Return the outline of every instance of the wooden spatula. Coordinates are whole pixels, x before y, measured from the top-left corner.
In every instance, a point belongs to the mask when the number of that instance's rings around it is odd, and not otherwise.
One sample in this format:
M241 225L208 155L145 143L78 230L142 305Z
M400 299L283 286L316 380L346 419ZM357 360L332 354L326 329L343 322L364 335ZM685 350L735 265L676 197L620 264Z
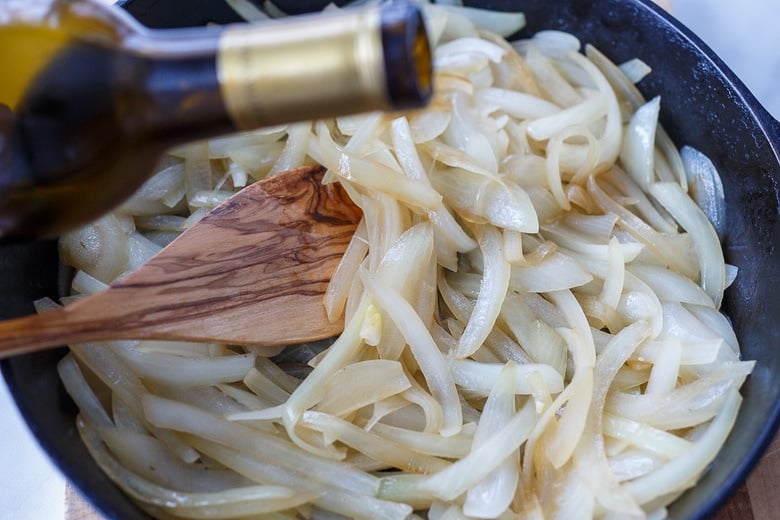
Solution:
M339 185L321 185L324 168L317 166L288 171L249 186L220 205L140 268L106 290L54 311L0 322L0 357L68 344L115 339L191 340L248 345L284 345L327 338L341 332L344 323L330 323L324 311L323 296L328 283L361 217L361 213Z

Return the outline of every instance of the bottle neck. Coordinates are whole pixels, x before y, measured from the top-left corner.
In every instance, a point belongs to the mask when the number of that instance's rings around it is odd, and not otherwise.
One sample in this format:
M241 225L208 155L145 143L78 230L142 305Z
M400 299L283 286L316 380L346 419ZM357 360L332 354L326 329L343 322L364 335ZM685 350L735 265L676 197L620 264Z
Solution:
M133 88L128 89L125 121L127 133L151 143L157 143L163 148L195 140L235 132L237 128L227 111L218 76L217 63L221 30L216 27L212 30L177 30L155 31L141 35L127 42L129 52L136 66L126 68L131 77L125 78Z
M137 63L127 68L138 76L125 78L133 88L126 93L133 102L128 104L127 124L131 132L168 146L207 137L278 124L370 111L420 107L431 95L431 63L427 37L419 9L402 2L387 6L294 17L279 22L190 29L134 31L124 35L122 46Z
M422 105L430 96L430 55L419 9L403 2L405 11L388 11L385 3L366 10L351 10L260 25L242 24L220 28L156 31L143 28L120 9L103 6L98 0L40 0L40 8L30 8L27 0L0 0L4 7L0 16L0 70L10 72L0 82L0 236L48 236L85 222L119 203L141 184L165 150L180 143L257 127L373 110L383 110Z

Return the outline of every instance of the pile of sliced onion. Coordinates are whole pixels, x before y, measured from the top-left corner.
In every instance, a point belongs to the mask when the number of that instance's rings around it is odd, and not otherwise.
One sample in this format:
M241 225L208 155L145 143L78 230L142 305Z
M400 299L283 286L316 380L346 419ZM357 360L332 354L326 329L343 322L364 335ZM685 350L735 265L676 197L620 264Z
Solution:
M78 268L70 301L99 290L141 264L226 197L251 182L301 164L322 163L328 170L326 182L341 183L365 215L322 301L331 320L344 319L345 331L330 344L275 349L150 341L74 345L59 366L63 382L79 408L78 428L87 447L105 473L151 514L168 518L237 518L263 514L273 518L410 518L424 511L428 518L663 518L667 505L697 481L720 449L736 418L740 388L754 363L740 360L738 341L718 306L737 269L725 264L717 234L723 223L722 189L712 163L689 147L681 157L657 121L663 99L644 100L634 84L650 70L638 59L619 66L569 34L549 30L512 44L503 39L525 23L522 13L498 13L450 5L424 5L435 53L436 92L429 109L409 113L371 114L275 127L174 149L157 174L120 210L61 240L62 259ZM229 3L253 20L266 16L246 1ZM280 14L270 2L265 13Z

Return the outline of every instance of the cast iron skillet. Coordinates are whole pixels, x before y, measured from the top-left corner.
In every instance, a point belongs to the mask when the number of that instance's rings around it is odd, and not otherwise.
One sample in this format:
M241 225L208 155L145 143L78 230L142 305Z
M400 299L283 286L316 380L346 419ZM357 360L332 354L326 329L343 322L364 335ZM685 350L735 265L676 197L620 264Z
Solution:
M583 42L592 43L617 62L641 56L655 71L639 85L647 97L662 95L662 122L678 146L689 144L711 157L723 176L728 212L728 232L724 242L727 261L740 267L738 279L725 295L724 309L733 321L746 358L759 361L743 389L744 403L733 432L723 450L699 484L684 495L671 507L671 517L704 519L726 500L755 464L777 429L780 412L780 294L779 209L780 161L778 151L780 124L772 119L728 68L696 37L647 0L575 0L552 2L548 0L484 1L481 6L526 11L528 24L525 34L548 28L562 29L578 35ZM100 472L91 460L74 429L75 408L59 382L54 365L63 354L62 350L18 357L2 362L3 374L23 416L47 453L65 474L108 518L145 518L144 514ZM50 242L0 248L0 319L33 312L31 302L39 296L57 296L61 282L55 244ZM192 26L211 22L224 23L237 20L223 0L125 0L119 2L144 24L153 27ZM281 2L299 11L323 5L323 1L290 0Z

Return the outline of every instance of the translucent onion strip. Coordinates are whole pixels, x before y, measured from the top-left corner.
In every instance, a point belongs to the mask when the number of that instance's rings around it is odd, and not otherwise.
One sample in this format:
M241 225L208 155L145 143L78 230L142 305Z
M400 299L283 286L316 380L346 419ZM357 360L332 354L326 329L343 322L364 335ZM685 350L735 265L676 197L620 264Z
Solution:
M604 447L604 438L601 430L603 422L603 412L606 398L613 380L617 373L629 358L634 350L649 336L650 328L646 322L638 321L624 328L613 338L598 355L594 369L594 380L592 401L581 441L574 453L575 465L590 475L593 480L592 484L596 502L613 514L629 517L641 517L642 513L639 507L620 485L611 472Z
M658 119L660 108L660 98L657 97L642 106L633 114L625 134L620 157L625 169L637 183L640 186L646 189L655 178L654 161L655 131L658 125Z
M412 386L400 362L380 359L363 361L351 364L336 372L329 380L324 389L325 397L316 405L316 410L337 416L344 416L361 408L402 392Z
M505 370L501 364L495 364L465 360L454 359L449 362L453 379L458 386L478 395L488 396L490 391L500 375ZM509 372L513 373L515 378L514 391L518 394L533 394L533 389L529 381L532 375L536 374L541 377L549 392L558 393L563 389L564 385L560 374L547 364L519 364L514 366Z
M579 439L583 432L590 407L594 383L593 372L595 361L595 354L581 334L571 329L562 328L558 331L568 344L575 369L572 379L565 391L558 396L561 400L565 393L567 399L564 412L547 439L545 454L554 468L560 468L571 458L577 446Z
M721 239L725 237L726 227L726 217L725 196L719 172L710 159L697 150L689 146L681 148L680 154L688 179L689 191L696 201L698 205L707 216Z
M725 286L725 263L722 250L716 233L707 217L702 211L682 190L679 185L672 183L654 183L650 188L650 192L692 237L698 253L699 267L701 278L700 282L703 289L712 299L716 307L720 307Z
M198 450L227 467L231 467L240 474L251 480L294 488L303 491L316 492L318 496L311 502L316 506L326 511L330 511L351 518L363 520L383 519L392 520L405 520L411 512L411 506L377 499L373 493L363 493L356 489L348 490L340 486L338 481L320 482L315 479L309 478L308 467L290 468L271 464L265 461L259 461L229 447L197 437L188 439Z
M604 414L603 430L605 435L628 443L668 459L679 457L691 449L691 442L666 431L654 428L644 423L609 414Z
M471 355L480 347L487 337L497 318L503 301L508 289L511 272L511 267L504 257L503 250L503 240L498 232L489 228L483 228L478 236L478 240L484 263L484 272L479 295L465 329L459 341L455 356L462 359Z
M518 471L519 453L517 449L483 480L467 491L463 512L467 515L482 518L496 518L508 508L515 495L519 477ZM474 449L489 441L492 434L506 424L515 413L515 384L514 363L510 361L500 373L483 409L474 437Z
M364 271L361 271L362 280L372 296L389 315L404 336L428 383L430 391L442 408L443 414L442 435L447 436L456 434L462 426L462 418L457 390L450 374L445 360L425 326L409 303L390 287L384 286L374 277Z
M240 381L254 364L255 356L246 354L230 356L206 357L176 356L149 352L145 353L137 351L134 346L126 345L118 345L115 351L133 370L141 376L150 380L169 384L198 385Z
M452 500L464 493L478 482L485 478L525 442L535 422L535 413L532 401L530 399L506 424L489 437L484 444L474 450L467 456L452 464L448 468L429 477L421 482L419 486L422 490L427 491L444 500Z
M404 428L396 427L382 423L375 423L368 429L380 436L405 446L417 452L445 458L460 458L466 455L470 450L473 438L464 432L448 437L443 437L436 434L416 431Z
M690 487L693 483L691 476L704 470L717 453L718 447L722 445L736 418L741 398L735 389L730 389L721 409L706 431L686 453L670 461L657 471L631 481L625 484L628 490L640 504L646 503L657 497L673 491Z
M396 467L406 471L425 474L440 471L450 465L445 461L429 455L420 454L392 441L370 432L334 416L317 412L305 412L301 424L327 435L367 455L376 461L380 461L391 467Z
M286 510L308 502L316 497L316 493L300 493L288 488L275 486L257 486L239 487L219 492L189 493L165 488L154 484L132 473L116 462L100 442L99 437L90 427L82 422L79 426L79 432L92 456L98 460L103 468L115 482L138 501L148 505L154 511L165 511L184 518L202 519L207 518L234 518L244 516L269 513Z
M150 395L146 395L143 400L144 412L149 421L159 427L192 434L230 447L246 454L262 453L269 462L283 467L306 468L311 478L325 483L333 482L345 489L373 495L376 491L378 483L375 478L351 468L340 462L315 457L295 449L294 445L279 438L234 422L230 422L191 406Z

